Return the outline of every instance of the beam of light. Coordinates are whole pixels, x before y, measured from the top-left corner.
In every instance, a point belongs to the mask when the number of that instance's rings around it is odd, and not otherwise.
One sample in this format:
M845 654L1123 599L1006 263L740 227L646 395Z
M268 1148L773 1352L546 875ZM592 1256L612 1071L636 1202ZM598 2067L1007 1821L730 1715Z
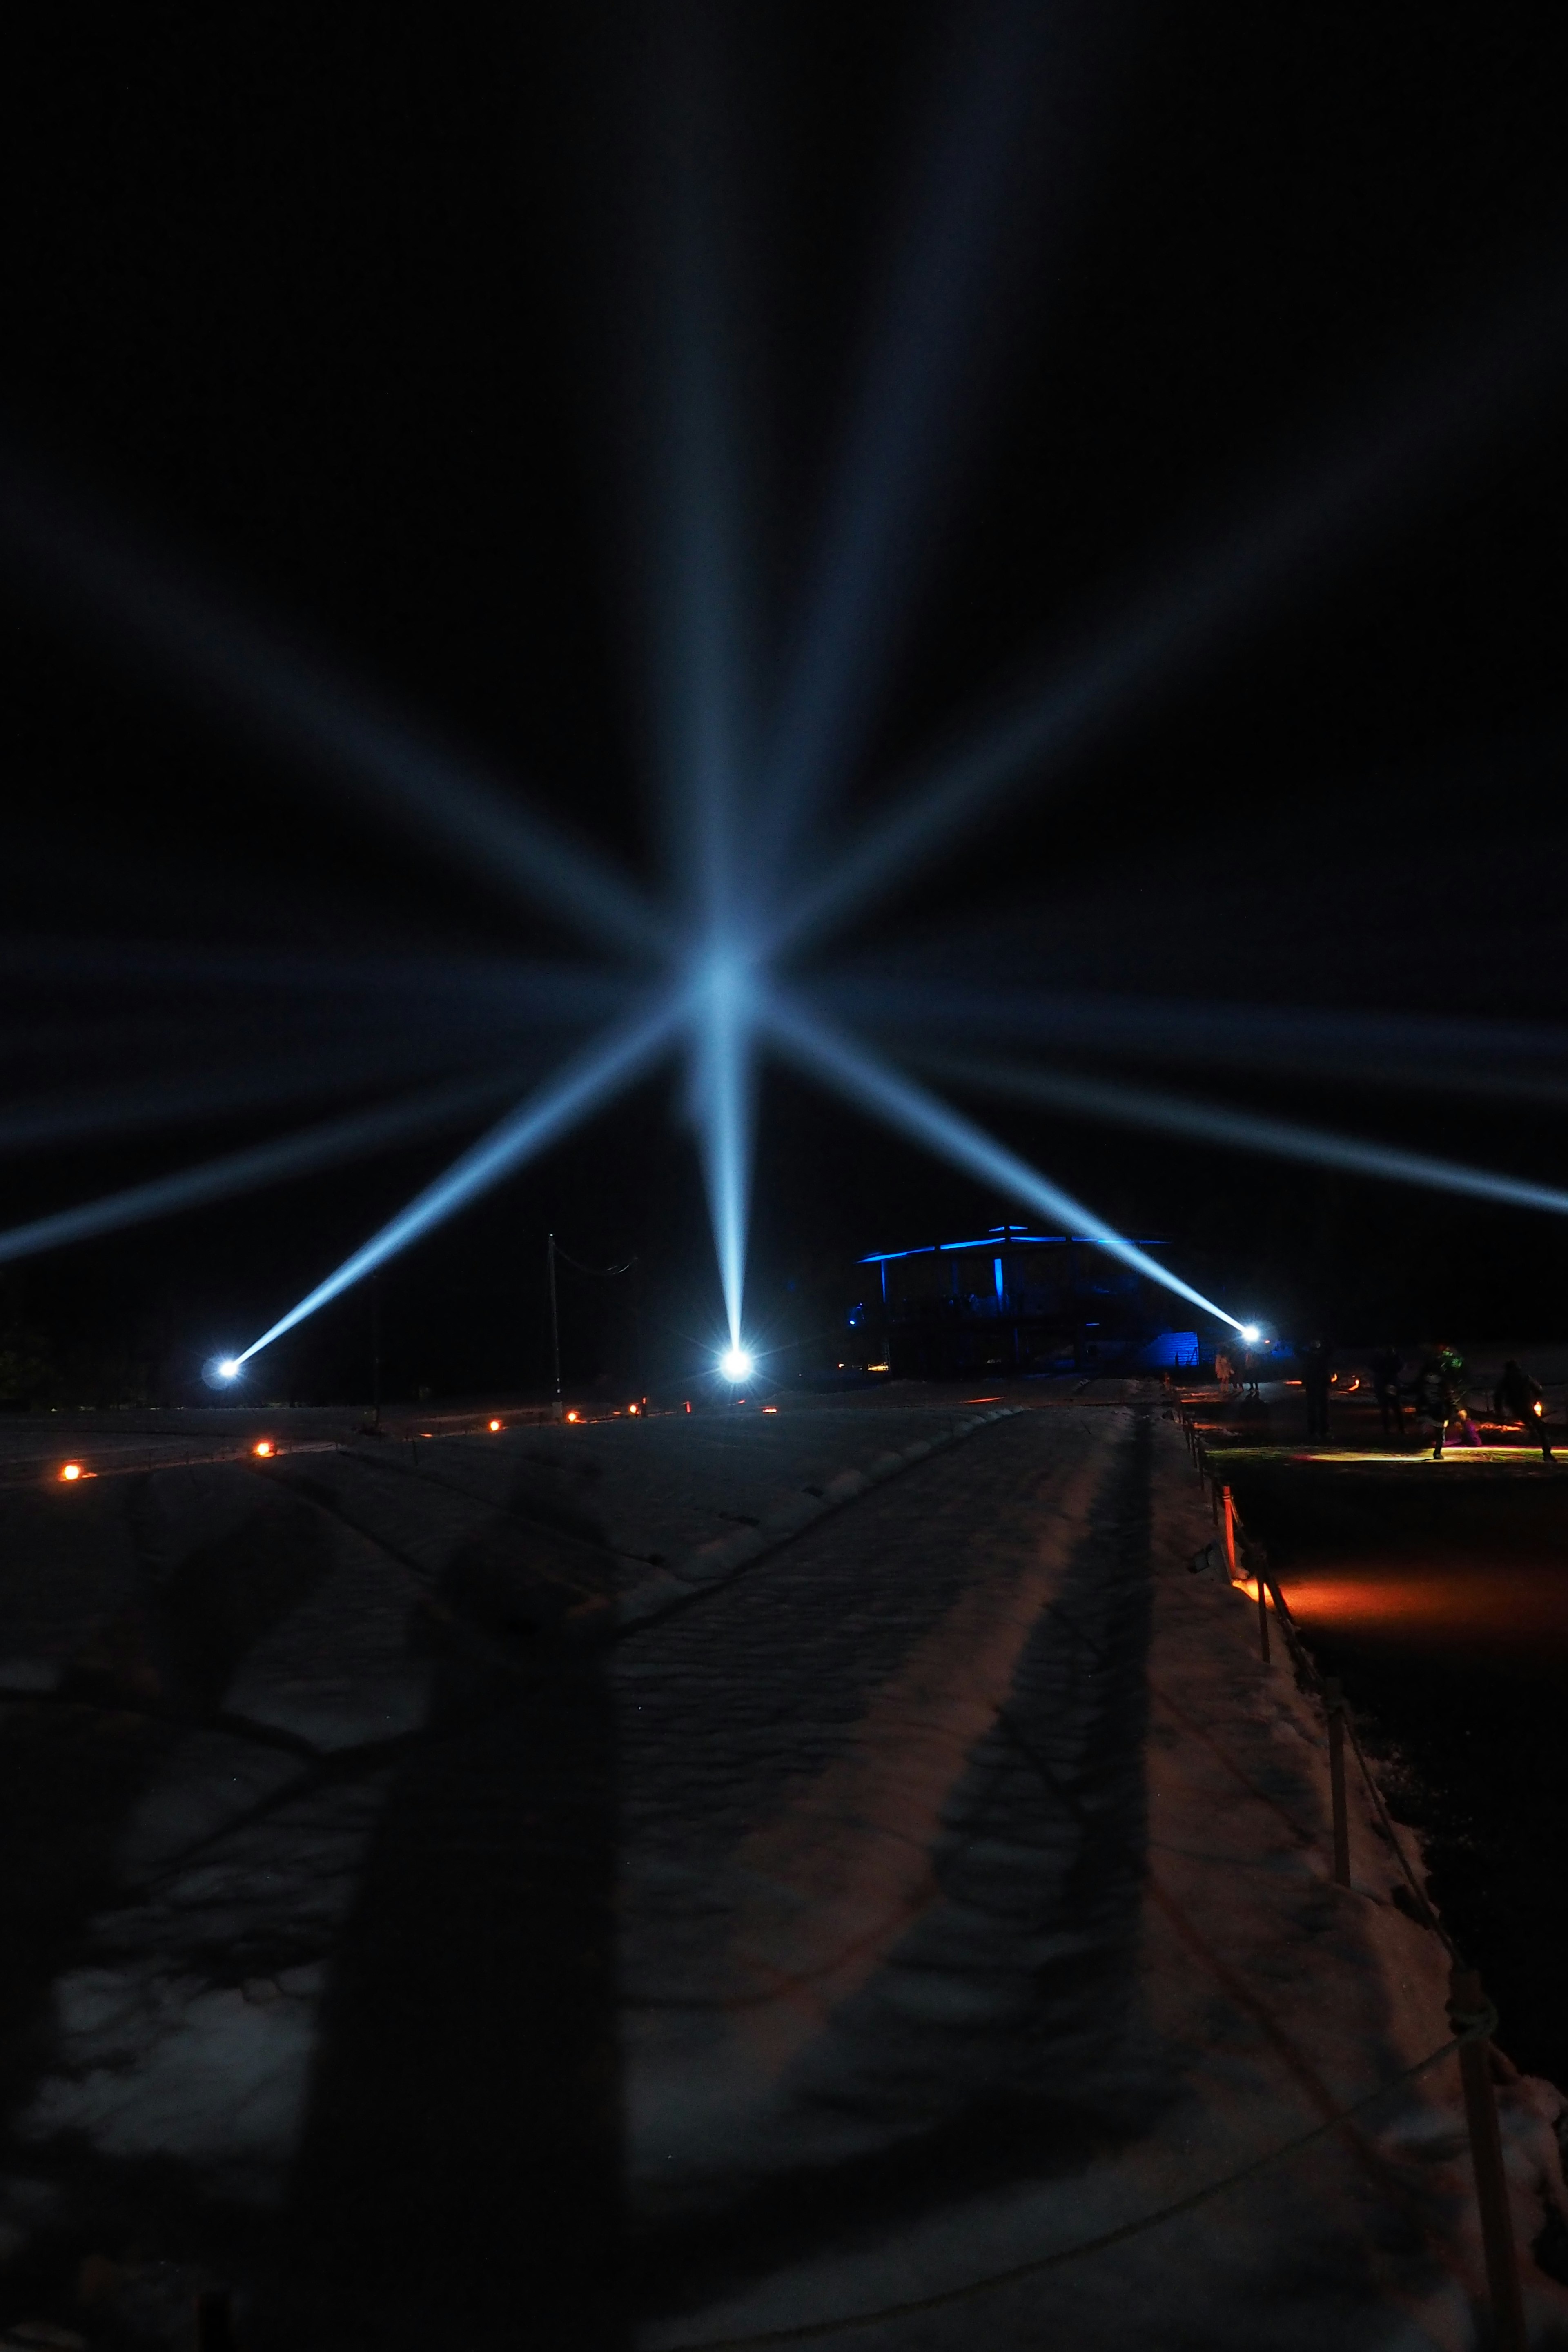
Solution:
M79 1090L69 1095L0 1105L0 1156L14 1157L93 1139L209 1120L323 1096L352 1097L377 1087L431 1075L431 1064L448 1076L454 1060L477 1061L470 1035L466 1055L456 1055L447 1039L441 1051L416 1039L401 1040L384 1033L360 1045L248 1067L159 1075L121 1086ZM466 1083L494 1087L494 1053L486 1070L471 1073Z
M161 941L100 941L12 934L0 941L0 973L58 984L111 982L119 993L132 985L149 990L191 988L371 1001L373 1008L390 999L414 998L422 1005L452 1003L456 1016L472 1018L476 1010L511 1003L534 1016L599 1021L623 1010L638 982L602 964L569 961L545 961L520 957L324 952Z
M472 1117L517 1087L516 1073L471 1076L390 1104L354 1113L279 1139L210 1160L173 1175L158 1178L93 1202L0 1231L0 1263L25 1257L245 1193L346 1162Z
M805 625L788 665L764 767L752 879L756 897L776 896L774 878L815 807L833 794L855 765L921 578L921 551L931 544L963 448L962 415L973 413L997 335L985 325L1017 313L1012 280L1026 253L1032 287L1037 287L1074 215L1071 195L1096 109L1092 50L1101 47L1113 9L995 0L960 11L955 46L942 57L941 88L919 141L920 182L903 208L912 223L880 273L888 292L873 331L804 598ZM1030 183L1046 168L1052 177L1050 211L1040 236ZM1031 236L1019 234L1019 215L1028 215Z
M732 1343L721 1352L719 1360L719 1368L722 1375L733 1384L750 1379L754 1369L754 1359L749 1351L738 1344Z
M1388 520L1423 481L1459 479L1458 458L1538 394L1549 364L1560 360L1568 321L1563 282L1555 277L1484 326L1471 320L1459 360L1449 348L1441 364L1383 394L1373 421L1346 446L1315 459L1287 490L1163 572L1130 602L1120 619L1026 691L963 749L911 784L893 807L800 896L769 940L773 951L842 923L868 900L888 891L1008 791L1058 772L1108 726L1144 704L1154 691L1181 682L1274 609L1286 590L1298 589L1359 530Z
M704 929L711 945L731 919L739 764L754 616L738 374L741 269L734 242L737 95L724 49L724 14L685 8L662 12L651 62L649 114L656 130L643 209L646 264L653 290L647 376L637 366L639 494L650 546L645 570L644 629L669 895L683 914L684 946Z
M237 1356L241 1365L522 1165L637 1079L667 1046L684 1006L673 994L637 1019L620 1025L564 1067L484 1136L346 1260Z
M659 477L649 486L658 542L650 576L656 598L650 637L669 887L682 914L689 1095L731 1346L738 1345L742 1316L754 1123L750 976L737 911L737 837L747 745L752 572L747 562L742 456L738 424L732 268L725 267L726 205L714 198L713 179L724 177L724 127L734 112L706 20L685 15L669 23L680 54L671 58L667 156L674 167L658 202L663 430L654 437Z
M979 987L943 978L881 978L862 970L830 974L807 992L837 1016L894 1037L951 1034L956 1042L984 1038L1227 1067L1259 1068L1418 1090L1448 1091L1551 1100L1568 1095L1568 1029L1530 1023L1061 991Z
M228 600L190 582L118 527L97 521L16 451L0 450L0 542L22 574L69 612L90 618L108 637L224 713L258 727L286 753L302 757L380 816L391 816L424 839L438 845L493 889L498 884L557 920L573 922L603 944L640 956L663 953L668 943L665 923L627 880L525 806L510 785L438 747L368 694L352 690L319 660L259 625Z
M1568 1215L1568 1192L1402 1149L1341 1137L1328 1130L1128 1086L1043 1070L944 1060L942 1067L963 1084L1119 1124L1183 1135L1191 1139L1509 1205Z
M738 774L741 759L742 582L736 544L741 502L726 372L713 345L716 331L694 294L681 307L693 314L677 324L678 351L670 364L677 373L665 442L671 478L665 487L655 657L659 684L662 789L668 817L667 856L673 895L682 903L689 928L703 928L714 940L732 921Z
M1085 1206L957 1111L841 1034L829 1029L799 1005L774 992L764 1001L763 1013L772 1040L796 1064L832 1085L861 1110L870 1110L997 1192L1087 1239L1157 1285L1239 1331L1243 1323L1150 1256Z
M690 1014L693 1109L731 1347L739 1347L742 1321L755 1123L754 1009L752 978L740 958L713 956L702 965Z

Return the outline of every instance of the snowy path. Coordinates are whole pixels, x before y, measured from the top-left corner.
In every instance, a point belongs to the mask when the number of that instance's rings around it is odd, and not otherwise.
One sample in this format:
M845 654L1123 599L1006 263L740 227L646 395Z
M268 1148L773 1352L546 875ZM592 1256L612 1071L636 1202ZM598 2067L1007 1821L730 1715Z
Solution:
M612 1428L574 1452L551 1435L440 1443L410 1471L343 1455L103 1482L84 1496L10 1499L0 1606L0 1817L12 1931L0 1950L7 2143L0 2188L0 2315L76 2325L103 2346L180 2346L195 2284L237 2284L247 2352L586 2352L709 2341L938 2294L1148 2213L1299 2133L1443 2039L1441 1958L1388 1901L1388 1864L1358 1816L1356 1893L1327 1885L1321 1728L1281 1673L1259 1674L1247 1609L1184 1562L1209 1530L1174 1433L1145 1406L1054 1404L932 1454L660 1618L619 1625L610 1604L663 1553L773 1518L945 1416L816 1411L740 1432ZM1371 2125L1119 2250L826 2343L879 2347L1268 2347L1475 2346L1468 2181L1447 2082L1395 2099ZM1525 2237L1561 2189L1545 2086L1507 2089L1504 2121ZM1568 2298L1531 2273L1532 2307L1555 2325ZM88 2258L101 2305L73 2300Z

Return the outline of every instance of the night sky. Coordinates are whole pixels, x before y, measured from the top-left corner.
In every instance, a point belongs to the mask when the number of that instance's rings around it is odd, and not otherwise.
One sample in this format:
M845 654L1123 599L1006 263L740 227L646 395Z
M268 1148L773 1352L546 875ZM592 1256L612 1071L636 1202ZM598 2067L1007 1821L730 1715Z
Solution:
M1527 351L1512 389L1394 486L1308 561L1284 562L1160 683L811 956L810 973L1563 1025L1568 1086L1563 671L1568 302L1562 27L1553 10L1374 4L1349 10L1237 5L1033 11L1031 89L952 365L909 504L908 613L889 639L865 740L822 814L817 858L1055 661L1401 413L1402 386L1439 383L1510 338ZM650 511L663 462L670 226L695 187L732 362L758 713L770 709L800 614L833 467L953 89L988 10L822 5L617 9L429 10L17 10L3 38L7 293L0 418L8 468L37 467L517 789L659 887L658 569ZM8 1224L327 1116L497 1050L492 997L441 989L447 965L581 962L593 952L54 605L18 558L4 586L5 1104L335 1055L336 1076L294 1098L0 1160L0 1222ZM1169 1235L1179 1267L1234 1307L1359 1339L1560 1334L1568 1325L1568 1229L1559 1222L973 1097L967 1108L1127 1231ZM568 1294L568 1372L679 1379L718 1329L717 1284L681 1079L667 1071L387 1270L381 1284L391 1387L456 1392L542 1379L543 1234L591 1262L638 1257L624 1287ZM474 1123L404 1149L2 1271L0 1332L40 1334L82 1392L186 1392L204 1357L252 1338L452 1156ZM999 1220L1007 1204L782 1071L763 1089L752 1265L757 1336L830 1337L858 1255ZM1127 1048L1095 1067L1561 1182L1568 1127L1547 1066L1530 1096L1390 1085L1379 1072L1184 1066ZM278 1348L267 1381L300 1397L363 1391L369 1301L353 1293ZM513 1013L503 1050L544 1072L584 1033ZM247 950L334 966L315 986L213 971Z

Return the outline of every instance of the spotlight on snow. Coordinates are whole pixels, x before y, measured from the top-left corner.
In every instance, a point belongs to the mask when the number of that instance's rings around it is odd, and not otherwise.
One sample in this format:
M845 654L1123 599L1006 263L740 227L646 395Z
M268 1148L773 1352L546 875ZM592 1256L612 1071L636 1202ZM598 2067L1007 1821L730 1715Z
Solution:
M1261 1337L1261 1327L1253 1323L1245 1323L1240 1328L1240 1336L1243 1341L1249 1346L1257 1344Z
M719 1370L728 1381L738 1383L749 1378L754 1368L754 1360L752 1354L739 1345L732 1345L723 1350L719 1359Z

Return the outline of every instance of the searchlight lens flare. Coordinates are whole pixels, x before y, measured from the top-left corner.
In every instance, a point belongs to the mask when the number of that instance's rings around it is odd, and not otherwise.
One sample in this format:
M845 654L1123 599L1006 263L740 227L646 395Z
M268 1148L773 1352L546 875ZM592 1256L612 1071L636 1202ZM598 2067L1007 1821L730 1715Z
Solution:
M723 1350L719 1359L719 1369L725 1378L732 1382L742 1381L750 1377L754 1368L754 1359L749 1351L738 1346L731 1346Z
M1261 1328L1256 1324L1248 1323L1241 1325L1239 1335L1243 1341L1249 1346L1257 1344L1261 1338Z
M225 1387L240 1378L243 1367L239 1358L226 1355L210 1358L202 1367L202 1379L209 1389L217 1389Z

